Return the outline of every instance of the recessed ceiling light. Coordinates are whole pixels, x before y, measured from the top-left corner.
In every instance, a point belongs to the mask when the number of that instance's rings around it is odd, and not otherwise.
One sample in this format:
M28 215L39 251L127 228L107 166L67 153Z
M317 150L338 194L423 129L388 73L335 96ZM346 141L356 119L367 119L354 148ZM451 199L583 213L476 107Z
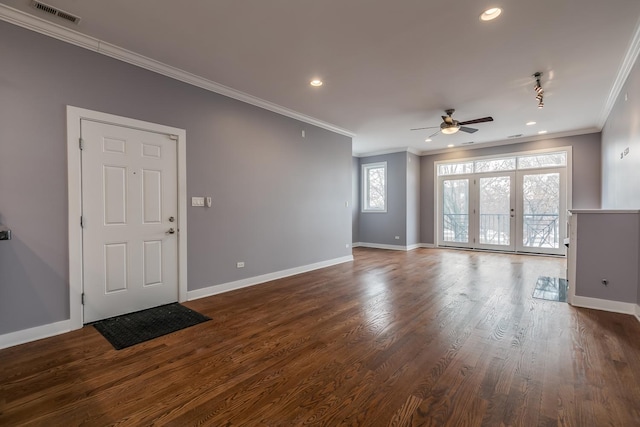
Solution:
M496 8L491 8L484 11L480 16L480 20L484 21L488 21L492 20L496 18L501 14L502 10L500 8L494 7Z
M322 86L323 84L322 80L318 79L315 79L310 81L310 85L316 87Z
M454 144L450 144L446 146L449 148L453 148L454 146Z
M428 138L424 140L426 141L424 142L430 142L433 140L429 138Z
M526 123L527 126L531 126L536 124L536 122L534 121L530 121Z
M542 130L537 133L539 134L545 134L548 132L546 130Z

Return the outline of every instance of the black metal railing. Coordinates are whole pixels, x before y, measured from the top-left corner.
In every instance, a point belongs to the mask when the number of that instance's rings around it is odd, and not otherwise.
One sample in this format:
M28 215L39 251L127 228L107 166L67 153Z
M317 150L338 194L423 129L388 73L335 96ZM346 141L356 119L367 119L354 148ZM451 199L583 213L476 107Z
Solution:
M528 214L523 216L523 246L528 247L551 248L558 248L560 244L559 214ZM479 244L506 245L511 244L510 221L510 214L479 214L480 225ZM444 242L468 243L469 214L443 214L443 220Z

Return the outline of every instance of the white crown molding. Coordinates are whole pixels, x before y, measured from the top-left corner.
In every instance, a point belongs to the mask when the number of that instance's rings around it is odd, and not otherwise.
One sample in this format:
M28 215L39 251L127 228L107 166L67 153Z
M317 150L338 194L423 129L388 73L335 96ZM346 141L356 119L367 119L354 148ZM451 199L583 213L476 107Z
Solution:
M271 111L348 137L353 138L356 134L351 131L317 119L265 100L234 89L185 71L89 36L68 28L50 22L2 4L0 4L0 19L13 24L45 35L113 58L191 85Z
M550 134L539 135L491 142L466 145L443 149L428 151L421 151L419 156L426 156L460 151L473 150L505 145L514 145L522 143L544 140L555 139L567 137L597 133L601 131L599 128L587 128L585 129L581 129Z
M352 157L359 157L357 158L368 157L390 154L401 153L408 152L419 156L423 153L421 151L413 147L399 147L397 148L393 148L376 151L370 152L358 153L354 153Z
M598 123L601 130L603 128L619 96L640 53L640 18L636 25L635 30L628 49L619 69L618 73L611 89L600 116L599 123Z

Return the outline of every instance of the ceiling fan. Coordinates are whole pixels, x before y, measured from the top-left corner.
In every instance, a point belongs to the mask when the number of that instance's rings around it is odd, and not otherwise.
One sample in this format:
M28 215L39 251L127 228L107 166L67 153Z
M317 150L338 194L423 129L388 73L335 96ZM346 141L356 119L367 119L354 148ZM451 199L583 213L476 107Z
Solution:
M459 131L462 131L468 133L474 133L479 129L467 127L465 125L489 122L493 121L492 116L470 120L462 122L453 119L452 116L456 109L448 109L444 111L448 116L441 116L443 120L439 127L439 130L429 137L433 136L440 132L447 134L453 134ZM432 126L430 127L426 127L410 129L412 131L436 128L439 126Z

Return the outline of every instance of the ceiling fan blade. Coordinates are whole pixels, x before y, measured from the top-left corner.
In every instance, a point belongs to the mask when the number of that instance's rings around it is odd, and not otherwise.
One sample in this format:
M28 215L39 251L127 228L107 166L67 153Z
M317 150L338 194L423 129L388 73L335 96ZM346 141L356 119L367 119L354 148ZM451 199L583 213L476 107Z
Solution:
M478 129L472 128L462 126L458 129L461 131L468 133L474 133L479 130Z
M490 117L486 117L472 120L461 122L459 122L459 125L464 125L480 123L489 122L493 121L493 118L489 116Z
M441 130L439 130L437 131L428 137L427 139L430 139L435 136L441 132Z
M432 126L428 127L416 128L410 129L410 131L423 130L428 129L437 128L440 126Z

